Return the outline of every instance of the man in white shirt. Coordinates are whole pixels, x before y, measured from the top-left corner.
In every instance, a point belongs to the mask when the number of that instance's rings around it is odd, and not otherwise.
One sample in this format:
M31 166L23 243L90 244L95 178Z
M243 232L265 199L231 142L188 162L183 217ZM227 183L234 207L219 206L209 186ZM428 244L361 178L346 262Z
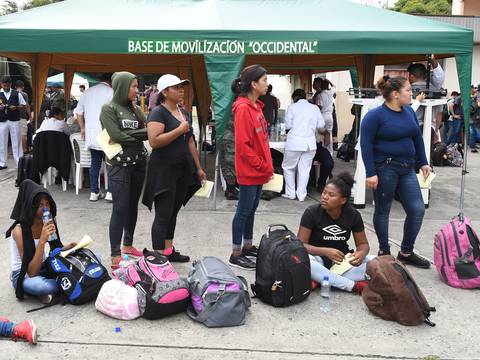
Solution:
M409 76L409 81L413 89L418 88L425 89L427 84L427 69L423 63L412 63L407 69ZM445 78L445 73L440 65L432 54L432 69L429 81L429 90L439 90L442 88ZM438 132L441 122L441 118L442 106L435 106L432 110L433 114L432 115L433 117L431 125L432 129L432 143L436 143L438 140ZM425 106L420 106L416 109L416 113L419 124L423 129L424 118L425 114Z
M285 146L285 153L282 168L284 173L285 185L285 193L283 196L290 199L294 199L297 197L299 201L304 201L307 194L307 187L312 163L316 152L317 146L315 134L317 130L325 127L325 122L319 108L306 100L306 92L302 89L296 89L292 95L294 103L289 106L286 113L285 121L286 129L289 130ZM296 189L295 188L295 176L297 172L297 176Z
M112 100L113 92L111 85L111 73L102 74L100 83L88 89L83 93L75 110L80 127L82 136L85 140L85 148L90 151L91 155L90 180L90 186L91 192L90 197L90 201L96 201L103 196L99 188L99 174L104 154L99 144L97 143L96 138L102 130L102 127L99 119L102 106ZM111 202L111 193L107 193L105 199Z
M44 120L39 128L36 132L37 133L44 131L55 131L62 132L69 137L70 133L70 129L65 120L65 115L63 110L59 108L54 107L50 112L50 118Z
M11 139L13 156L17 167L18 165L18 161L23 155L20 118L20 110L26 109L26 102L22 95L22 94L11 88L12 82L10 76L4 76L1 81L0 100L0 171L7 168L6 164L8 156L8 139L9 133Z

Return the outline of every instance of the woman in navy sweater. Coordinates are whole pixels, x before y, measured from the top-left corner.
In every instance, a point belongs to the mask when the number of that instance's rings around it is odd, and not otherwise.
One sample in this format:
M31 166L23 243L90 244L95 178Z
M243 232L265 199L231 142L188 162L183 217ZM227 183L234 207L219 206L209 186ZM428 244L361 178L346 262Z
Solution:
M367 187L373 189L375 204L375 208L373 220L379 243L379 255L389 255L390 251L388 229L390 208L396 192L399 194L401 202L406 214L402 244L397 259L405 263L424 268L430 268L429 261L413 252L415 240L421 228L425 210L421 192L415 171L415 167L417 160L425 178L430 174L431 170L426 157L422 135L415 113L409 105L412 99L412 92L410 83L404 77L386 78L379 84L385 101L383 105L368 112L362 122L360 139L362 155L366 170L366 178Z

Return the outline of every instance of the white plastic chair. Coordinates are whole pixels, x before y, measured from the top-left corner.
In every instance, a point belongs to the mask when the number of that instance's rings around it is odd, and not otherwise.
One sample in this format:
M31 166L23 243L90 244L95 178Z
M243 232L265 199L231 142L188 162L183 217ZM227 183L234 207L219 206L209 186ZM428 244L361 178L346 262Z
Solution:
M52 184L52 167L49 167L42 176L42 181L44 188L47 188L47 184L50 185ZM62 190L65 191L67 190L67 181L65 181L62 177Z
M84 168L91 168L91 155L89 150L85 149L85 141L81 137L80 133L75 133L70 136L70 140L72 144L73 157L75 164L75 179L76 195L78 195L80 189L82 188L83 176L81 169ZM105 178L105 190L108 191L108 178L106 166L105 162L102 163L101 171L99 174L99 180L102 170Z

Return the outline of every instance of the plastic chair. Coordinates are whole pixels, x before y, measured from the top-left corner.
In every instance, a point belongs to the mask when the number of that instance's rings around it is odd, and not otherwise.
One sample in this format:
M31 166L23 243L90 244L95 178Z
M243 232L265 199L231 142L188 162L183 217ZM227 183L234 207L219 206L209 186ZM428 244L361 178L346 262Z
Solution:
M83 176L81 169L84 168L91 168L91 155L89 150L85 149L85 141L81 137L80 133L75 133L70 136L70 140L72 144L73 156L74 161L75 165L75 179L76 195L78 195L80 189L82 188ZM106 168L106 163L102 161L101 173L103 170L105 181L105 190L108 191L108 176ZM100 180L100 173L99 178Z

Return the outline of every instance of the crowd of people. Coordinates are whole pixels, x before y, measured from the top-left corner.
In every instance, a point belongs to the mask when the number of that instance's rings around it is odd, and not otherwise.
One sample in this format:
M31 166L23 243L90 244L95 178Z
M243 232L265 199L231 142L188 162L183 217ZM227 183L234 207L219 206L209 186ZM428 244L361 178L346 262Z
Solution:
M95 201L99 198L98 173L101 162L106 160L112 207L109 229L112 270L118 269L122 254L138 257L144 254L133 245L139 204L143 188L142 204L156 213L151 228L151 245L154 251L165 256L172 262L189 262L190 257L179 252L174 245L176 222L179 211L207 178L201 164L193 133L191 115L183 107L184 89L191 81L168 74L161 76L150 94L148 117L136 103L139 79L128 71L104 75L101 83L85 90L75 110L86 147L92 153L91 190ZM303 89L295 89L285 117L287 133L284 156L281 165L285 179L285 198L304 201L314 160L322 164L317 185L320 195L320 202L307 208L299 219L298 235L310 256L311 274L313 281L320 282L325 275L330 277L332 286L360 295L365 284L366 263L372 259L361 213L350 204L354 180L348 172L333 175L332 140L334 87L329 80L315 78L312 85L316 92L310 100ZM379 247L378 256L391 254L389 243L389 217L393 199L397 195L406 213L402 243L397 259L407 264L421 268L430 268L430 262L414 251L414 245L421 228L425 210L416 173L418 167L426 178L431 171L422 136L422 115L412 98L412 87L422 82L417 67L410 67L410 79L384 76L378 83L384 102L367 113L360 127L360 144L369 188L373 190L375 205L373 220ZM255 242L254 226L256 210L262 195L262 186L273 178L275 166L269 143L269 127L275 125L278 117L279 102L271 93L266 69L259 65L253 65L245 68L230 86L235 98L224 141L227 156L234 162L234 168L221 168L230 190L238 187L238 202L231 226L232 251L228 260L230 266L253 271L258 250ZM48 300L59 290L54 280L45 277L43 262L47 242L51 248L63 247L56 222L43 224L42 213L46 208L55 218L57 211L55 201L47 190L32 181L22 185L11 215L15 222L6 234L10 241L12 284L19 299L27 294ZM10 89L8 79L2 79L1 108L26 110L26 102L21 92ZM56 106L50 110L50 118L43 122L38 131L53 130L69 134L64 122L65 109ZM109 160L105 158L95 139L102 129L106 130L112 142L122 145L122 151ZM341 276L330 271L333 264L341 263L348 254L352 268ZM20 126L12 123L20 120L19 113L17 121L10 117L1 122L3 131L14 131L20 144ZM438 62L434 68L434 76L442 77ZM439 127L438 123L432 125L432 136L436 136ZM351 250L348 241L352 235L356 246ZM452 107L452 123L457 121L455 107ZM152 150L150 155L143 144L147 140ZM458 136L452 129L450 137ZM15 155L20 156L21 145ZM63 249L75 246L73 242Z

